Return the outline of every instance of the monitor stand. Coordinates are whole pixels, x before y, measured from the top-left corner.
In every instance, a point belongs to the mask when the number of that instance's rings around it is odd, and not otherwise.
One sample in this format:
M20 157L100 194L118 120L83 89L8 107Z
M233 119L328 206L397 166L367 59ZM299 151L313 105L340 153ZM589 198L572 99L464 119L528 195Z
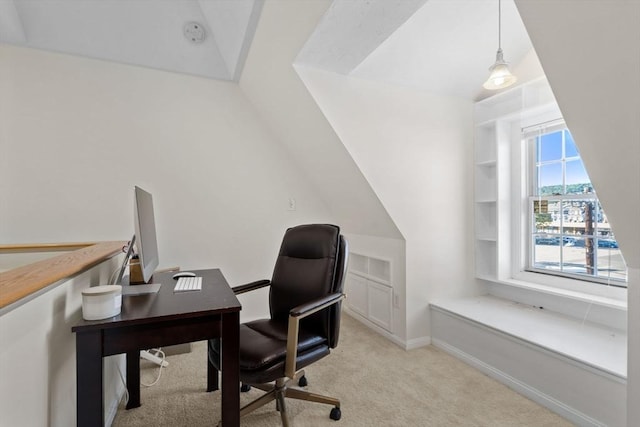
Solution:
M169 364L169 362L157 356L146 350L142 350L144 351L140 351L140 358L150 361L162 367L167 367Z

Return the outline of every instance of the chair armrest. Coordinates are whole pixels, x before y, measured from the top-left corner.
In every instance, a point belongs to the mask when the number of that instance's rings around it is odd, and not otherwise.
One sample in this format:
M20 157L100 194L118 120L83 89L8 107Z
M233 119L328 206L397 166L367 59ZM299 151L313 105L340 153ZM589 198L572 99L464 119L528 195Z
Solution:
M300 320L306 317L341 301L347 297L342 293L335 293L298 306L290 310L288 326L287 345L287 349L285 365L285 375L290 378L294 378L296 371L297 350L299 330L299 324Z
M307 303L298 306L290 310L290 316L295 317L303 318L318 311L331 305L345 298L345 295L342 293L334 293Z
M248 292L265 287L270 285L270 280L263 280L256 281L246 284L237 286L232 288L233 292L237 295Z

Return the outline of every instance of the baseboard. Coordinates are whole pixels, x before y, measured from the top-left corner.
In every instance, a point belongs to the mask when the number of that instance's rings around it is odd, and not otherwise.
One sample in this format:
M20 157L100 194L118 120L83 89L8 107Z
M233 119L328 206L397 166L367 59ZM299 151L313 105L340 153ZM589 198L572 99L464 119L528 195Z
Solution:
M443 341L433 337L431 341L435 347L439 348L502 383L521 394L560 415L577 425L582 426L605 427L606 425L550 396L507 374L502 371Z
M430 336L424 336L426 337L421 337L412 339L407 341L405 347L406 350L410 350L418 348L425 347L431 344L432 340Z
M406 341L393 334L370 321L361 315L355 312L344 305L343 310L346 314L368 327L368 328L381 335L400 347L405 350L410 350L422 347L427 346L431 343L431 339L429 336L416 338Z

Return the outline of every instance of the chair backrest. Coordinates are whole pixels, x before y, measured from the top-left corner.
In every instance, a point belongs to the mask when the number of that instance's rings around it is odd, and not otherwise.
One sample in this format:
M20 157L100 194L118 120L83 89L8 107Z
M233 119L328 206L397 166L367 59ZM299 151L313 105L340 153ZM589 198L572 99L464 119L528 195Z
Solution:
M284 236L271 281L269 302L272 319L286 322L291 309L299 305L330 294L343 291L345 273L348 255L347 243L341 234L338 226L326 224L299 225L288 229ZM325 337L332 348L337 345L340 321L340 305L338 304L329 309L318 312L302 320L301 325L306 329Z

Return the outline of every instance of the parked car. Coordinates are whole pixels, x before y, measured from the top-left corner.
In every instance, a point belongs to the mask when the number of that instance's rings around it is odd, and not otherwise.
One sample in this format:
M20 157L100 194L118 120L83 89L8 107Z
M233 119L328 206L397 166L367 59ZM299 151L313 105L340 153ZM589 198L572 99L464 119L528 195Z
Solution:
M552 245L557 246L560 242L560 236L553 237L547 236L535 236L535 245ZM577 239L567 236L562 237L563 246L575 246Z
M601 248L617 248L619 247L617 241L613 240L610 240L598 239L598 247Z
M540 236L536 236L535 239L535 244L538 245L559 245L559 237Z

